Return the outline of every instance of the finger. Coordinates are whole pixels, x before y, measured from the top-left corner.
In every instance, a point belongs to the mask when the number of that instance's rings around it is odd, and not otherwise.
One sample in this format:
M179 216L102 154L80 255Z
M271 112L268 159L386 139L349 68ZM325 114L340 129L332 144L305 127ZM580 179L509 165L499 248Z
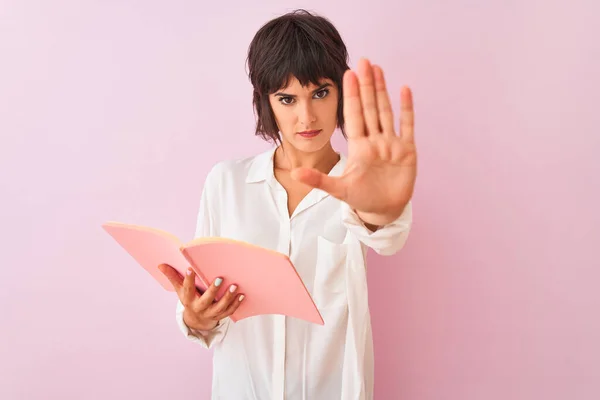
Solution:
M229 288L219 301L211 305L210 310L208 316L213 318L220 319L220 315L224 313L230 305L235 299L235 293L237 290L237 285L233 284Z
M391 135L395 136L393 117L393 112L388 94L383 71L379 66L375 65L374 64L373 69L377 102L377 107L379 114L379 121L381 125L383 133L387 135Z
M194 271L190 268L187 269L185 278L184 278L182 294L183 298L181 299L184 306L188 306L192 304L196 298L196 297L200 297L199 296L196 290L195 281L196 275Z
M218 316L218 319L222 319L231 315L238 309L242 302L245 296L242 294L238 294L240 295L236 295L228 307L225 311L225 312Z
M396 161L399 160L404 159L404 157L406 153L406 148L410 146L408 146L401 140L395 140L390 143L390 160Z
M194 303L194 310L197 312L205 311L214 303L215 297L218 292L223 281L223 278L218 277L211 283L207 289Z
M179 272L169 265L165 264L159 264L158 268L166 277L170 282L180 298L181 300L181 296L184 278L182 276Z
M401 91L401 110L400 133L401 137L406 141L410 142L414 142L414 113L412 93L410 88L404 86Z
M343 76L343 99L344 97L343 109L345 128L348 138L357 138L365 135L364 128L364 122L357 78L354 72L348 69Z
M368 60L363 58L359 60L358 69L360 96L367 131L367 135L375 135L380 133L380 129L379 120L373 75L373 70Z
M314 188L320 189L341 200L345 200L346 196L346 190L345 181L339 177L333 177L311 168L297 168L291 171L291 177L296 180Z

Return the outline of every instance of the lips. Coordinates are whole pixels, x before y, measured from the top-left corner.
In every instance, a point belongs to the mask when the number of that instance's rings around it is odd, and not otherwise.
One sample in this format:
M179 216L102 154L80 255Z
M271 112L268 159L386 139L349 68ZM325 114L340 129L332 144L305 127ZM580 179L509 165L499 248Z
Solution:
M303 136L301 137L309 138L317 136L321 131L322 130L312 130L308 131L298 132L298 135Z

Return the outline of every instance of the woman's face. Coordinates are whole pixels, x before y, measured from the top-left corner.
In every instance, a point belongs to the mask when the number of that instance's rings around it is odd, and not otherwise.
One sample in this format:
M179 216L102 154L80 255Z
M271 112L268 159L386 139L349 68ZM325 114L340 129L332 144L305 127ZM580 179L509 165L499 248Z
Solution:
M324 78L318 86L311 83L308 87L303 87L296 78L292 77L288 86L269 96L270 103L283 141L288 143L298 150L305 152L313 152L321 149L330 143L330 139L336 127L337 123L338 90L333 81Z

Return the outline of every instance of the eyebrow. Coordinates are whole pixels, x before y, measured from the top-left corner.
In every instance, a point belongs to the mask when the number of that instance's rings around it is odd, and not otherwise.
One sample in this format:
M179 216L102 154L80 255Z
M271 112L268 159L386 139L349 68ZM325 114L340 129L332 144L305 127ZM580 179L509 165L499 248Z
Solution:
M328 82L321 85L316 89L312 91L313 94L327 87L333 86L329 83ZM296 95L288 94L281 92L277 92L279 93L275 93L275 96L287 97L291 97L293 98L297 97Z

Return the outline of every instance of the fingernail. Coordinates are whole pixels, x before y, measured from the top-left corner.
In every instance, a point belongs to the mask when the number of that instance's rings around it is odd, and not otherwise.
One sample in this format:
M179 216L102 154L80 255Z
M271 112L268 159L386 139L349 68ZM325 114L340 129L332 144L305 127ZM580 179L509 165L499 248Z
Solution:
M237 288L237 286L235 285L231 285L229 290L230 290L231 293L235 292Z
M215 281L215 286L218 286L216 287L220 286L223 281L223 279L221 278L217 278Z
M244 295L240 295L239 298L240 303L242 300L243 300L245 296Z
M189 267L186 272L188 276L191 275L192 271L191 267L190 269Z

